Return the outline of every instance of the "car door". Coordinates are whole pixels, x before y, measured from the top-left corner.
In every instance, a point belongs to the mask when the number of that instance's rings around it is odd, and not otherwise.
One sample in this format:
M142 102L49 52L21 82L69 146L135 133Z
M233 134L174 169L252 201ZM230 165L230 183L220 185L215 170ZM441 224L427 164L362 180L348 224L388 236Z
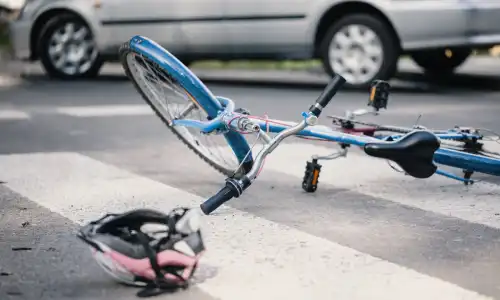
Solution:
M180 30L179 35L185 47L186 54L192 55L195 59L198 56L207 57L213 54L225 53L229 44L230 38L222 21L224 6L224 0L178 0L176 7L178 8L176 15L183 20L180 25Z
M222 0L101 0L101 4L98 10L98 16L101 22L104 38L107 38L110 44L119 45L138 34L152 39L174 54L184 54L191 49L203 50L203 48L209 48L213 44L220 43L217 39L225 36L222 30L222 24L213 20L220 20L222 16ZM213 39L208 38L213 31L217 33Z
M242 54L246 56L259 56L284 51L303 50L307 39L307 29L306 16L310 0L224 0L224 24L229 35L232 51L236 54Z
M472 35L485 36L481 39L486 43L488 43L489 36L493 35L497 35L494 40L495 42L499 40L498 35L500 35L500 0L462 0L469 3L471 7L470 22L470 31Z
M452 44L461 40L465 40L468 28L469 16L469 6L462 0L393 0L386 3L387 12L399 35L405 48L410 49L424 47L431 47L437 44L448 43Z

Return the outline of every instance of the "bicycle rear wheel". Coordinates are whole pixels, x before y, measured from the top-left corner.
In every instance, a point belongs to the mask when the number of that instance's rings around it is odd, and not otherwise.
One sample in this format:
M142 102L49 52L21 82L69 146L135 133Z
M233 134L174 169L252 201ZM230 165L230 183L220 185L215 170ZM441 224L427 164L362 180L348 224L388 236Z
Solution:
M198 129L180 126L174 126L170 123L175 119L185 118L193 120L206 121L216 117L217 113L223 109L221 105L217 100L190 70L166 50L154 42L144 37L136 36L120 48L119 53L122 65L127 75L133 83L135 88L146 102L169 129L189 148L213 168L226 176L237 177L247 173L253 165L253 158L246 140L241 134L234 132L229 132L222 135L210 135L202 134Z

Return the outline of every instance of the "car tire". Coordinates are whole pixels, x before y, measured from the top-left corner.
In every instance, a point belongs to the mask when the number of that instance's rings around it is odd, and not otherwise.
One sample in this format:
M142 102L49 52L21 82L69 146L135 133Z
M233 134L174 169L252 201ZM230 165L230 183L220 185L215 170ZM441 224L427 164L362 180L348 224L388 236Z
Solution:
M355 88L368 88L374 79L389 80L395 75L400 54L400 46L396 36L388 25L377 17L367 14L352 14L344 17L333 23L327 32L320 45L320 50L319 54L326 72L332 76L336 73L342 76L347 80L345 86ZM347 40L345 47L352 47L348 49L340 49L336 53L340 53L344 50L349 54L356 53L358 58L361 57L373 61L373 65L367 63L364 68L361 64L354 67L350 66L344 69L345 64L355 65L354 61L359 61L354 54L352 58L342 53L335 58L330 57L333 51L329 50L333 47L339 46L341 37L351 38L351 41ZM354 43L352 38L348 33L358 31L366 37L370 37L371 44L365 43L361 45ZM355 75L355 72L348 72L348 69L354 69L357 68L360 75ZM373 51L381 51L377 54ZM367 71L369 65L371 70ZM372 50L372 54L367 53ZM332 61L337 59L337 63Z
M80 18L71 14L63 14L52 18L44 26L39 37L37 45L37 50L44 68L49 77L61 79L75 79L95 77L98 75L103 63L101 56L98 51L92 32L88 25ZM59 52L59 58L66 62L66 68L57 64ZM62 50L56 51L58 42ZM59 41L55 41L57 34ZM69 29L73 28L72 34Z
M431 49L433 50L428 50L413 52L411 56L414 62L422 68L428 73L434 75L448 75L454 72L454 70L464 63L469 57L472 53L472 49L449 49L452 54L450 58L446 54L447 49Z

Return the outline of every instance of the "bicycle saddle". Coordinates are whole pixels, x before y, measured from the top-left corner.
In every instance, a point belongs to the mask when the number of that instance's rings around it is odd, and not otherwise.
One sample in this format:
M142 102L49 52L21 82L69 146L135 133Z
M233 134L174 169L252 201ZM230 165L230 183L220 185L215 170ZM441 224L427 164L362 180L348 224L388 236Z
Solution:
M427 178L431 176L436 172L437 168L433 161L434 152L440 147L440 141L435 135L427 131L414 131L393 142L389 143L367 143L364 147L365 153L373 157L388 159L393 161L399 165L407 174L416 178Z

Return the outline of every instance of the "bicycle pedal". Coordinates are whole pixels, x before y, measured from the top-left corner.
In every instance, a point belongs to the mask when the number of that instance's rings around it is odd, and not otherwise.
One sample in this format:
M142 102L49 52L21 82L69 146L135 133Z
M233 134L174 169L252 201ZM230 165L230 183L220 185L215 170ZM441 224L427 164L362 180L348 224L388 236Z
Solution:
M368 102L368 106L371 106L377 111L382 108L387 108L388 100L391 86L387 81L379 80L374 80L371 85L369 101Z
M317 188L319 175L322 167L319 163L318 165L317 159L313 159L310 163L309 160L306 165L306 168L303 180L302 185L303 190L310 193L315 192Z

